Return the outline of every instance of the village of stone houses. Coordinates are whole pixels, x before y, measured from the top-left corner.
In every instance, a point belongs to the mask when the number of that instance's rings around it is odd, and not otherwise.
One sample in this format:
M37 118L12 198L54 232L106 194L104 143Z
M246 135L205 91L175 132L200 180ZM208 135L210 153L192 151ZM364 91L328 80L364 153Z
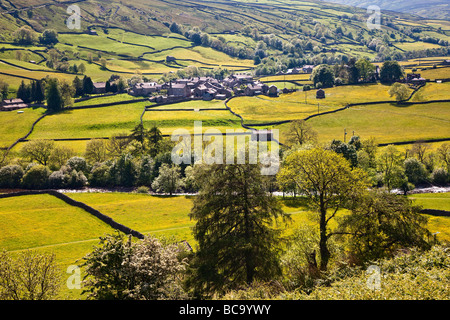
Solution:
M372 1L370 6L354 0L258 0L254 1L94 0L61 1L45 0L2 0L0 10L0 300L172 300L178 303L168 311L173 317L189 315L212 316L214 311L207 306L208 301L240 301L219 311L226 314L277 316L301 300L449 300L450 276L450 4L446 0ZM287 302L283 305L271 304L274 300Z

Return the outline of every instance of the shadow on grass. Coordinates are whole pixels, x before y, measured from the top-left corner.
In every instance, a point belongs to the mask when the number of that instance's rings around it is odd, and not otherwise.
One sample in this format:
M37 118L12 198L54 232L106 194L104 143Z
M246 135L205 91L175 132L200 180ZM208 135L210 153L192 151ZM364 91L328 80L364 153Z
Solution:
M306 197L299 196L293 197L280 197L282 196L278 197L279 200L284 206L292 208L307 208L309 207L308 200Z

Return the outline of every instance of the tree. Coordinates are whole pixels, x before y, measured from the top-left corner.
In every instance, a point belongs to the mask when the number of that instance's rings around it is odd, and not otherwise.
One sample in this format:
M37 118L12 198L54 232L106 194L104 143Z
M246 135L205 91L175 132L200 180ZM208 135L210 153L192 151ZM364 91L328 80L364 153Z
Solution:
M133 186L135 183L137 178L138 172L137 163L136 165L135 160L132 155L125 153L120 155L118 159L116 159L111 167L109 172L114 185L129 187Z
M45 96L45 92L44 88L43 83L41 80L37 80L36 82L35 80L35 91L33 95L33 101L35 101L38 103L40 103L44 101L46 97Z
M339 227L343 234L350 235L350 249L353 255L362 262L375 260L387 257L391 257L397 249L408 247L429 248L427 240L431 233L426 229L427 222L427 218L420 213L421 208L413 205L410 199L406 197L393 194L387 191L379 190L374 190L364 196L352 210L350 214L343 217Z
M83 87L83 81L77 76L73 79L72 85L75 91L74 96L76 97L81 96L84 94Z
M408 86L407 85L396 82L389 88L388 92L391 97L395 95L396 101L403 101L408 99L409 95L410 95Z
M293 145L297 144L302 145L306 143L315 143L317 139L317 133L306 121L302 120L295 120L290 123L289 130L287 134L287 141L289 145Z
M393 83L398 81L404 76L404 72L402 68L398 63L397 61L385 61L382 66L380 70L380 79L382 83Z
M28 250L18 253L18 256L14 255L5 251L0 253L0 261L3 261L0 265L0 300L48 300L56 298L62 283L61 272L58 268L54 254L40 254L35 251Z
M13 34L13 38L15 43L23 45L30 45L36 42L37 38L37 33L28 26L23 26L16 30Z
M6 82L0 79L0 89L1 99L4 100L8 98L9 88L9 84Z
M83 258L84 262L82 265L86 271L83 283L84 293L88 293L88 299L107 300L144 300L167 299L181 299L186 298L180 284L179 277L185 269L185 261L177 258L183 251L182 247L175 244L168 244L151 237L147 237L132 244L131 238L125 239L121 234L101 236L99 244L94 250Z
M105 141L102 139L93 139L88 141L86 145L85 158L92 163L100 163L106 160L107 158L107 150Z
M163 139L162 134L158 127L155 124L153 127L149 129L146 133L146 135L148 139L149 150L149 154L153 157L154 157L159 153L160 149L160 143Z
M56 44L58 41L58 35L55 29L46 29L42 34L41 38L40 36L40 41L42 44L51 45Z
M412 156L416 157L420 162L424 164L425 162L426 157L425 157L430 148L429 144L422 142L415 142L412 147L410 151L411 155Z
M48 179L51 173L48 167L43 165L34 165L26 171L23 177L22 181L23 187L30 189L44 189L48 187Z
M59 84L58 79L54 78L55 79L50 79L47 84L46 95L47 104L47 108L49 111L56 112L60 111L64 106L64 98Z
M22 147L21 152L23 157L27 158L31 161L36 161L40 164L46 166L48 163L53 150L55 146L53 141L49 140L38 139L29 141Z
M405 169L405 174L409 182L410 182L415 185L427 181L428 175L428 173L425 167L418 159L410 157L410 158L405 159L403 163L404 171Z
M362 80L366 82L370 80L373 75L375 70L375 67L369 60L362 58L355 63L356 68L358 68L360 76L361 76Z
M448 143L443 143L442 145L437 148L437 153L442 162L443 161L447 168L447 171L450 171L450 144Z
M333 87L334 83L334 74L332 70L328 65L323 64L314 68L312 73L311 75L311 79L316 87L317 83L321 83L323 88L326 88Z
M395 146L389 145L383 149L377 159L377 166L382 175L382 180L384 184L388 190L392 190L393 188L400 187L403 182L402 174L404 176L404 170L402 166L402 155Z
M31 96L32 94L30 85L26 85L23 79L17 91L17 98L22 100L27 103L31 101Z
M232 289L244 284L250 284L254 281L274 280L281 272L279 261L281 241L281 228L274 228L274 223L282 217L286 222L290 218L283 212L277 199L268 192L267 176L261 176L259 165L247 164L226 165L215 164L211 165L196 165L195 177L200 189L189 216L196 221L193 233L198 244L190 277L188 283L192 288L196 296L207 296L216 292L220 294L227 290Z
M175 192L179 190L184 186L183 181L181 177L180 170L181 170L180 166L172 164L170 167L168 164L162 164L159 170L159 174L153 182L151 186L157 192L161 192L168 193L171 195Z
M108 152L111 157L118 157L125 152L127 148L131 141L131 138L127 137L127 133L122 133L111 137L106 144L106 147Z
M335 234L329 230L329 223L336 215L340 209L351 206L357 198L361 196L369 185L365 172L358 168L352 169L348 161L342 156L333 151L321 149L317 147L309 150L300 150L292 153L284 160L284 164L276 179L282 184L294 182L301 193L305 194L309 201L316 209L318 213L319 227L319 243L320 263L319 270L326 271L330 256L330 252L328 246L328 239Z
M84 74L86 72L86 68L84 64L85 63L80 63L79 67L78 65L78 70L80 74Z
M16 188L20 187L21 181L24 174L24 172L21 166L17 165L9 165L2 167L0 170L0 187L5 188Z
M63 146L57 146L52 149L49 159L50 166L51 168L55 168L57 169L63 166L66 162L68 160L74 155L74 151L71 149L67 147Z
M87 76L84 76L83 81L83 90L84 94L88 94L86 95L92 94L94 90L94 86L91 78Z

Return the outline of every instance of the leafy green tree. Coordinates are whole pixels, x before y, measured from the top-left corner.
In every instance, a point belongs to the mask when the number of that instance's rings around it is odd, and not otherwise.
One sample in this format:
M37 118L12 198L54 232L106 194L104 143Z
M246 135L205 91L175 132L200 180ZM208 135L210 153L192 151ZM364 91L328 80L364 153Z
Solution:
M396 82L389 88L388 92L391 97L395 95L396 101L402 101L407 100L410 94L409 91L408 87L404 84L403 84Z
M319 231L319 244L320 262L319 269L325 272L331 255L328 246L328 239L335 234L330 229L329 224L338 213L339 209L348 208L363 194L369 185L365 172L358 168L352 169L349 162L341 155L331 150L325 150L317 147L309 150L300 150L292 153L286 157L284 164L277 177L278 182L281 184L295 183L299 191L307 197L309 202L318 211Z
M31 86L29 84L27 85L22 79L22 81L18 89L17 90L17 97L18 99L22 99L25 103L31 102L32 94Z
M428 177L428 173L425 167L418 159L410 157L410 158L405 159L403 163L404 171L405 169L405 174L409 182L410 182L416 185L423 182L427 181Z
M0 79L0 89L1 99L4 100L8 98L9 90L9 84L6 82Z
M330 145L329 148L333 151L344 156L344 158L348 160L351 164L352 167L356 167L358 163L357 152L357 150L355 146L349 142L350 143L345 143L339 140L333 140Z
M93 93L94 91L94 87L93 82L91 78L85 75L83 79L83 92L88 95Z
M75 91L74 96L76 97L81 96L84 94L83 85L83 81L77 76L73 79L72 85Z
M47 165L50 159L52 153L55 147L54 142L50 140L36 139L38 140L32 140L25 143L21 150L22 156L29 159L31 161L35 161L45 166Z
M37 33L28 26L22 26L13 33L13 38L15 43L23 45L31 45L37 41Z
M394 145L389 145L383 149L377 158L377 166L378 170L382 175L382 179L383 183L387 188L389 190L400 187L404 181L403 174L404 176L404 170L402 164L402 155L398 149Z
M397 61L385 61L382 66L380 70L380 79L382 83L393 83L398 81L404 76L404 72L402 68L398 63Z
M355 63L356 68L359 70L359 73L363 81L366 82L370 80L373 75L375 71L375 67L369 60L362 58Z
M40 103L44 101L46 97L45 95L45 91L44 86L42 80L37 80L35 83L35 90L33 94L33 101L35 101L38 103Z
M99 163L104 162L107 158L107 151L106 142L102 139L93 139L88 141L86 145L85 156L86 160L87 160L92 163Z
M84 293L88 293L88 299L107 300L146 300L169 299L180 299L187 298L180 285L179 276L185 271L185 261L178 259L183 247L173 244L167 244L149 236L132 243L131 238L126 239L120 234L101 236L99 245L90 253L83 258L84 261L82 265L86 271L83 283Z
M141 158L139 166L139 171L137 180L137 184L143 186L151 186L151 184L153 180L153 173L154 161L151 156L146 155Z
M325 63L314 68L312 73L311 75L311 79L316 87L317 83L321 83L323 88L326 88L333 87L334 83L334 74L332 69L327 65Z
M68 159L70 159L73 155L74 157L74 151L71 149L67 147L63 146L57 146L52 149L49 159L50 167L50 168L54 169L58 169L64 165Z
M163 139L162 134L158 127L155 125L147 131L146 134L148 140L149 150L149 154L153 157L154 157L159 153L160 149L160 144Z
M48 179L51 173L50 169L46 166L42 165L34 165L28 170L26 172L23 177L22 181L23 187L30 189L44 189L48 187Z
M277 199L268 192L266 181L267 177L261 175L259 165L246 164L230 165L196 165L195 177L200 189L189 217L197 222L192 232L198 244L188 283L196 296L208 296L214 293L223 293L227 290L256 281L272 280L281 274L280 262L281 228L275 228L274 224L280 217L287 221L289 217L283 212Z
M359 201L357 206L352 209L351 214L345 216L341 221L340 227L343 234L350 234L350 249L355 258L363 262L376 260L381 258L392 257L396 250L403 248L416 247L425 249L429 248L428 238L431 234L427 229L427 218L420 213L421 208L412 204L411 200L406 197L393 194L387 191L380 190L376 190L369 193Z
M163 164L159 169L159 174L156 178L152 183L152 189L157 192L161 192L168 193L171 195L175 192L180 190L184 185L180 172L181 170L180 166L172 164L173 165Z
M58 35L55 29L46 29L42 34L39 40L42 44L50 45L55 44L58 42Z
M20 187L21 181L24 174L24 172L21 166L17 165L9 165L2 167L0 170L0 187L5 188L16 188Z
M315 143L317 140L317 131L312 128L306 121L302 120L295 120L290 123L289 130L287 133L286 141L287 141L289 145L302 145L306 143Z
M58 79L54 78L55 79L50 79L47 84L46 92L47 108L49 111L53 112L57 112L63 109L64 105L64 99L63 95Z
M35 251L27 250L14 255L5 251L0 253L0 287L0 300L48 300L55 299L59 292L62 282L61 272L58 267L54 254L40 254Z
M110 175L114 185L120 186L129 187L133 186L136 182L138 174L138 169L137 165L133 156L129 154L121 154L118 159L115 160L113 164L110 168Z

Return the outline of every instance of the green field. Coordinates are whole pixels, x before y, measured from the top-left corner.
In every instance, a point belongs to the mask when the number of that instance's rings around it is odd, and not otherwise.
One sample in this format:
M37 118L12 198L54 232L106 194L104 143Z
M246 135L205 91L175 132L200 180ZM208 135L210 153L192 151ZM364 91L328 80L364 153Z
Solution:
M408 197L413 200L415 204L422 206L423 208L430 209L450 211L450 193L434 193L432 194L426 193L422 194L413 194ZM446 217L426 215L430 221L428 223L429 229L432 233L439 232L437 235L437 239L443 241L450 241L450 217Z
M49 115L42 120L36 125L34 130L28 139L47 139L88 138L110 137L124 132L130 132L140 121L140 117L144 109L148 102L138 102L136 103L97 108L68 110L57 114Z
M450 103L432 103L428 104L404 106L398 106L395 104L388 104L366 105L354 107L335 113L321 116L313 118L308 121L313 128L318 132L318 137L321 142L328 142L334 139L344 140L344 129L348 134L348 140L354 131L354 133L364 139L372 137L376 139L377 143L387 143L405 141L414 141L439 138L446 138L450 137ZM279 125L281 140L283 142L282 135L284 130L287 130L288 125Z
M330 111L343 107L350 103L360 103L384 100L389 101L394 100L386 93L390 87L378 84L373 84L369 85L349 86L343 86L325 89L326 99L316 99L316 90L311 90L306 92L300 91L288 94L284 94L277 98L273 98L265 96L249 97L240 97L232 99L228 102L228 106L235 112L241 115L247 123L279 121L287 120L302 119L314 114Z
M145 127L149 127L153 125L157 125L163 134L171 134L176 129L186 129L193 133L194 127L194 121L202 121L202 132L212 128L220 130L223 134L228 129L232 129L241 128L241 124L240 119L232 114L225 108L224 101L218 100L206 101L198 100L157 107L146 111L143 117L143 122ZM224 110L207 110L212 108L218 108ZM181 111L171 111L171 109L184 109ZM151 111L153 110L165 110L163 111Z
M26 135L30 130L33 122L37 120L46 110L42 108L28 108L24 110L22 114L15 111L0 112L0 122L1 120L0 131L1 138L0 147L8 147L14 142L18 139Z
M100 236L116 233L110 227L81 209L73 207L50 195L35 195L1 199L0 204L0 226L2 231L0 235L0 248L13 252L32 248L42 253L54 253L64 277L68 277L65 271L69 265L78 264L80 259L92 250L98 242ZM195 222L189 219L189 213L195 198L190 196L158 196L128 193L67 193L69 197L87 204L112 218L116 221L140 232L159 238L172 238L176 241L187 240L195 249L195 242L191 232L191 228ZM313 224L312 216L303 199L280 198L283 210L291 215L293 221L285 231L287 235L297 227L305 223ZM412 195L409 197L426 208L449 210L449 193L440 194L422 194ZM446 217L428 216L430 232L440 232L437 239L450 241L450 218ZM77 299L82 298L80 290L70 290L63 284L61 296L66 299Z

